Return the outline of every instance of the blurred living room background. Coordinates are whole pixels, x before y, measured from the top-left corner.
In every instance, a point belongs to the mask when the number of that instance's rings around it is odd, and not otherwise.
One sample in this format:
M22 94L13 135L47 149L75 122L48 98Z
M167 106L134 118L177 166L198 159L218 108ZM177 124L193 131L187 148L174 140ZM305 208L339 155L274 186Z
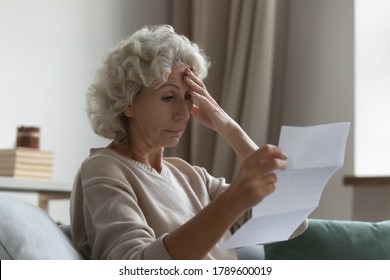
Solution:
M348 121L352 124L347 145L344 166L334 175L325 188L319 206L311 215L316 218L350 220L362 219L355 211L373 213L367 220L378 220L390 218L390 206L385 206L377 211L369 205L390 205L390 184L386 189L382 186L356 187L344 185L344 176L390 176L390 148L390 125L390 20L387 14L390 9L389 0L274 0L283 5L283 30L279 79L280 109L278 124L302 126ZM218 20L218 13L207 11L209 2L229 8L247 1L233 0L36 0L0 0L0 149L14 148L17 126L38 126L40 130L40 149L54 152L53 175L49 182L67 184L71 190L72 181L82 161L88 156L90 147L106 146L109 141L93 134L85 113L85 94L105 53L122 39L145 25L162 24L172 24L178 31L187 29L173 20L173 15L186 17L192 9L200 9L207 18L201 20L206 24L202 28L212 30L211 19ZM50 215L60 223L69 223L69 199L50 201ZM8 190L0 192L37 204L37 193L12 192ZM205 46L200 42L213 63L213 54L218 52L209 45ZM369 200L371 204L363 204L362 199ZM210 73L219 68L212 66ZM268 0L257 0L264 3Z

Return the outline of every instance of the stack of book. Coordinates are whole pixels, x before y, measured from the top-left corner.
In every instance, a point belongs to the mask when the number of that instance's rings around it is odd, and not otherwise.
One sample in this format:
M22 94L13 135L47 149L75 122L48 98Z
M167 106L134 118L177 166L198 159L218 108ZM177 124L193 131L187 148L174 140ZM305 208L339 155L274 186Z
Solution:
M0 176L22 177L31 178L44 179L48 179L52 177L53 154L51 151L43 151L38 149L17 147L13 149L0 149Z

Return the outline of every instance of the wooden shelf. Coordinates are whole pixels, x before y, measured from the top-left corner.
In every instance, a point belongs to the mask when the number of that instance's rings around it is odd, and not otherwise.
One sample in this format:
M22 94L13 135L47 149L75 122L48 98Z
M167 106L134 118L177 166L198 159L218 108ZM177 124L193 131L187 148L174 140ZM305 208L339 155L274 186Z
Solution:
M366 176L368 177L360 176L344 176L343 181L344 185L355 187L353 186L389 186L390 188L390 176Z

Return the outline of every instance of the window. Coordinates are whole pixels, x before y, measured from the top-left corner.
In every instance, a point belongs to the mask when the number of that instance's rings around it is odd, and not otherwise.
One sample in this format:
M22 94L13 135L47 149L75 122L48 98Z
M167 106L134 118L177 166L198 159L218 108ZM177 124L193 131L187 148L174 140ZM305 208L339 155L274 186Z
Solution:
M355 160L355 175L360 176L389 176L390 172L390 19L389 15L390 7L390 1L386 0L356 0L355 3L355 33L355 70Z

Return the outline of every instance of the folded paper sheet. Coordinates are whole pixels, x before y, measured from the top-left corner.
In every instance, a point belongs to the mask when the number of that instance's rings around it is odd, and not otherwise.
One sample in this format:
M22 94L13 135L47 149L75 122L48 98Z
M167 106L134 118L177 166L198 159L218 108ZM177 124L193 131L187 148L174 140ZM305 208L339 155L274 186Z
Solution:
M225 248L232 248L287 240L305 219L318 207L322 192L327 183L336 171L342 167L344 160L345 149L349 131L350 123L337 123L308 127L297 127L283 126L281 130L279 145L288 157L286 171L275 171L278 177L278 181L274 192L265 198L252 209L252 218L243 225L225 244Z

